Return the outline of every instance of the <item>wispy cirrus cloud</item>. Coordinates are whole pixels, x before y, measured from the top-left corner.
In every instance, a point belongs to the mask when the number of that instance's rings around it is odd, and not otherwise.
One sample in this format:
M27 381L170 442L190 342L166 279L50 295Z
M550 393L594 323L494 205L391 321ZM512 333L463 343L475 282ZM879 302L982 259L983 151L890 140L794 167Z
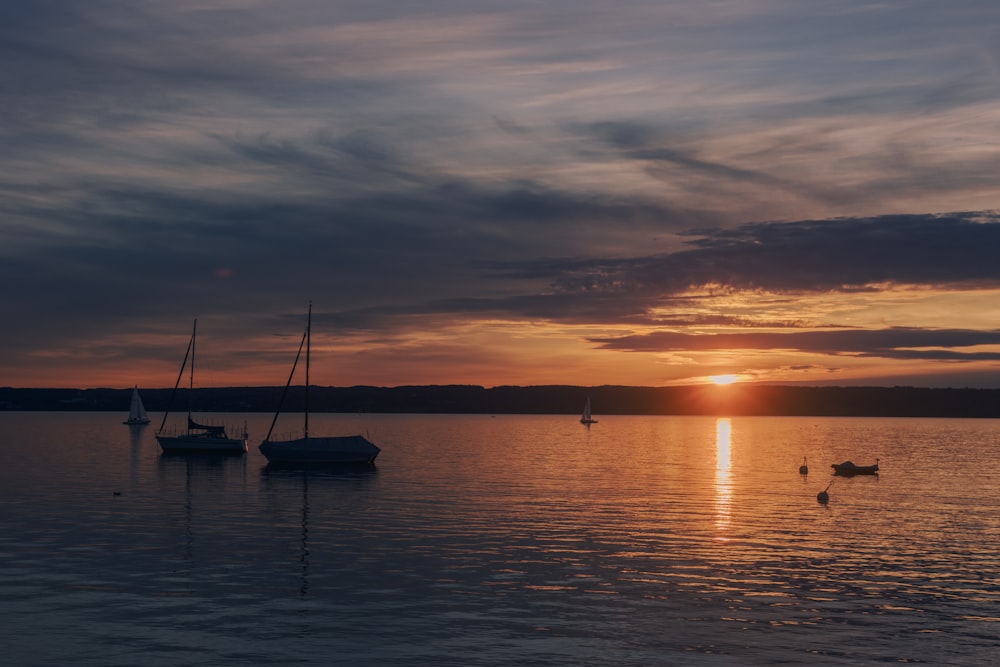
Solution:
M157 358L163 335L196 314L218 317L219 334L241 341L245 369L270 362L269 334L284 330L304 299L324 297L316 317L392 367L408 369L398 382L447 381L463 357L506 355L495 372L532 374L557 347L574 356L547 375L599 361L610 382L659 378L613 354L659 337L685 333L694 353L704 335L924 330L955 333L956 345L936 344L969 360L989 352L962 348L963 331L992 331L984 305L997 286L999 140L1000 48L991 27L1000 16L996 3L848 2L817 8L781 0L694 2L505 2L367 3L202 1L138 4L121 0L42 0L0 5L0 242L0 279L19 288L0 295L8 321L0 340L14 359L56 358L69 347L92 350L87 368L108 353L107 340L132 350L122 331L142 334L136 355ZM824 365L797 357L774 368L807 369ZM874 351L900 361L911 352L889 345ZM1 370L25 378L31 363L12 362ZM834 337L848 354L859 354L851 337ZM665 370L664 383L696 371ZM395 355L403 348L415 355L404 366ZM350 366L364 382L365 363ZM801 352L828 353L803 342Z
M655 332L641 335L590 339L604 348L635 351L789 350L817 354L903 359L971 361L1000 361L1000 351L986 351L965 349L980 346L1000 346L1000 331L952 330L934 330L900 327L866 330L811 331L787 333L758 332L750 333L721 333L709 335L696 335L680 332Z

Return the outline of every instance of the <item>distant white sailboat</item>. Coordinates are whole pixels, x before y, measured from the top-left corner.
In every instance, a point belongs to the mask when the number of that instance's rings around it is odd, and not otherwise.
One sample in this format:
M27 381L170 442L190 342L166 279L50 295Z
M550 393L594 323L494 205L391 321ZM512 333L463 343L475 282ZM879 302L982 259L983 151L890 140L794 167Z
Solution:
M597 420L592 418L591 409L591 400L588 395L585 405L580 421L583 424L587 425L588 427L592 424L597 423Z
M193 421L191 415L191 396L193 392L197 319L195 319L192 333L182 365L161 424L155 436L163 451L167 453L178 453L182 452L199 453L241 454L247 451L248 438L245 427L241 437L230 437L226 434L225 426L205 425ZM191 360L187 422L186 431L177 434L164 432L164 429L173 399L181 379L189 356Z
M270 428L264 441L259 445L259 449L272 465L286 465L373 464L381 449L360 435L338 436L309 436L309 379L311 336L311 310L312 306L310 301L306 329L301 342L287 383L280 400ZM281 410L282 404L292 381L304 345L306 352L304 426L303 437L289 440L270 440L271 436Z
M150 423L150 419L148 417L136 385L133 389L131 400L129 415L127 420L122 423L131 426L140 425L146 425Z

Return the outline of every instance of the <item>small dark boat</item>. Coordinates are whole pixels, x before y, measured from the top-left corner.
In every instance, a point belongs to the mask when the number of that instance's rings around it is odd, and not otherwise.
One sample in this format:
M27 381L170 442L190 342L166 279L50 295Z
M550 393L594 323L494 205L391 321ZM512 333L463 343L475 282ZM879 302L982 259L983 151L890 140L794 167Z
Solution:
M876 464L868 466L859 466L850 461L848 461L838 464L831 464L835 475L847 476L860 475L877 475L879 470L878 459L876 459Z

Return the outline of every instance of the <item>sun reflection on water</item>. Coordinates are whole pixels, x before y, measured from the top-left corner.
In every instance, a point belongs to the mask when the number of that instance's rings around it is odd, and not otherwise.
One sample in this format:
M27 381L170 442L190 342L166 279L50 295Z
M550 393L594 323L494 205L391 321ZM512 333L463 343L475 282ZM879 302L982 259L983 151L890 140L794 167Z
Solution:
M716 504L716 527L720 533L716 538L723 541L727 539L723 533L727 530L731 519L732 488L730 476L731 460L731 437L732 427L730 418L719 418L716 422L716 477L715 482Z

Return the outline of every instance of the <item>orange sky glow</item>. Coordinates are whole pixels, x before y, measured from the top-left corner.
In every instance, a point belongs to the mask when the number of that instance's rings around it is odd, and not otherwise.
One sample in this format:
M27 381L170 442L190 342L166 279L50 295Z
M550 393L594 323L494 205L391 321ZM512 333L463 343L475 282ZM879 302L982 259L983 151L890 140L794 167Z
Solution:
M357 333L339 338L314 328L311 381L323 385L479 384L484 386L546 384L653 386L742 382L825 384L909 384L953 387L957 362L875 358L849 352L836 354L789 348L715 348L711 339L722 334L768 333L782 336L782 330L763 327L708 327L686 332L700 342L696 347L658 351L605 349L590 338L661 332L661 328L569 326L540 322L504 322L492 320L408 331ZM79 341L72 349L41 351L7 366L6 385L30 387L68 386L171 387L176 377L189 333L179 326L176 331L137 336L124 333L97 341ZM793 307L766 303L773 297L749 296L742 303L736 295L726 298L728 312L766 311L766 319L792 318L813 320L807 331L825 331L832 320L851 327L885 328L922 322L942 325L962 320L969 327L999 316L1000 293L984 291L973 294L906 293L889 298L880 309L871 294L833 305L831 297L796 300ZM280 335L249 336L227 344L233 323L207 316L199 320L196 386L259 386L284 384L301 334L290 328ZM962 373L995 372L996 361L961 363ZM998 352L1000 346L981 346L976 350ZM953 304L951 311L940 308L943 300Z
M313 382L323 385L688 385L734 376L736 383L1000 387L1000 117L999 56L989 26L1000 20L996 2L958 13L946 5L843 2L820 8L792 3L629 2L611 12L607 3L272 4L207 0L191 3L137 3L125 18L106 3L59 3L61 20L53 23L48 5L19 10L1 87L0 218L0 385L20 387L171 387L194 319L200 318L196 386L284 385L310 301L314 302Z

